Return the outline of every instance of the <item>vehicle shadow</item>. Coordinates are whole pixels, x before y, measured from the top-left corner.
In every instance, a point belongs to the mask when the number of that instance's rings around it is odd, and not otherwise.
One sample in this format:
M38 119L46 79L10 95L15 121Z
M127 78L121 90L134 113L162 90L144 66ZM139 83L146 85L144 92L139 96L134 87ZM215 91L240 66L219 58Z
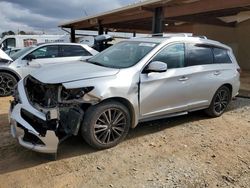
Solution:
M42 154L28 150L20 146L11 136L7 131L9 131L8 124L1 124L1 130L0 149L0 174L3 174L15 171L33 167L40 165L40 164L53 163L50 156L46 154ZM185 124L204 119L210 118L201 111L197 111L199 112L194 112L187 115L171 118L167 118L159 120L144 123L140 123L134 130L130 130L129 134L124 142L129 140L163 131L171 128L177 126L181 126ZM83 155L88 156L89 154L101 152L92 148L86 144L80 136L76 136L68 139L61 143L59 147L57 160L61 160L75 157ZM229 105L228 111L236 110L239 108L243 108L246 106L250 106L250 100L245 100L243 101L234 100L230 106ZM1 120L7 118L7 114L0 115ZM2 122L7 122L7 120L3 120Z

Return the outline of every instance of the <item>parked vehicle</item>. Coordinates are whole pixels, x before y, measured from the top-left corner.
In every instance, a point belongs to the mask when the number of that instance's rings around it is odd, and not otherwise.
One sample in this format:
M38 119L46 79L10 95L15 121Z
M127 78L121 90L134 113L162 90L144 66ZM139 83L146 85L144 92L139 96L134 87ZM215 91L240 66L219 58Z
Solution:
M33 71L40 69L42 67L54 64L56 63L58 67L58 63L62 64L62 62L79 60L83 60L89 58L98 53L98 52L88 46L83 44L63 43L49 43L45 44L36 45L31 47L27 47L15 53L9 57L1 50L0 57L1 58L0 63L0 97L7 96L11 95L13 88L19 80L29 74Z
M231 99L237 95L240 86L239 75L239 67L230 47L215 41L194 37L154 37L150 38L136 38L120 42L82 63L77 62L60 66L54 66L42 69L38 73L33 73L18 83L10 111L11 134L18 139L21 145L32 150L45 153L56 153L59 143L69 136L80 133L87 143L98 149L105 149L115 146L125 138L130 128L134 128L140 122L186 114L193 111L204 109L207 114L213 117L221 116L226 109Z
M21 48L14 48L4 51L7 55L11 56L15 53L21 50Z
M28 47L41 43L62 42L70 42L69 36L67 35L5 35L0 41L0 46L3 51L10 50L14 48L18 48L20 49L26 47Z
M114 38L112 36L106 34L100 35L93 37L95 36L83 36L79 38L78 37L78 42L82 44L86 44L91 47L100 52L106 49L111 46L113 45L108 42L110 42L114 40Z

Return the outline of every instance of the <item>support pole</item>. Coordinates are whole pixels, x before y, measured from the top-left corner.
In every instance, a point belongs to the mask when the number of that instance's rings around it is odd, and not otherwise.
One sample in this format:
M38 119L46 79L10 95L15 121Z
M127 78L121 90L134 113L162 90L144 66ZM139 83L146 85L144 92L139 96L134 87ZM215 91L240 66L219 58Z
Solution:
M71 34L70 32L71 36L71 42L74 43L76 42L75 33L75 29L73 28L71 28Z
M104 29L100 22L98 22L98 35L103 35L104 33ZM97 45L97 50L100 52L104 50L104 43L103 42L99 42Z
M133 32L133 37L136 37L136 31Z
M163 7L157 7L159 8L155 8L154 13L152 25L152 33L154 34L158 34L163 33L164 25L164 14Z
M104 34L104 30L102 25L99 23L98 28L98 35L100 35Z

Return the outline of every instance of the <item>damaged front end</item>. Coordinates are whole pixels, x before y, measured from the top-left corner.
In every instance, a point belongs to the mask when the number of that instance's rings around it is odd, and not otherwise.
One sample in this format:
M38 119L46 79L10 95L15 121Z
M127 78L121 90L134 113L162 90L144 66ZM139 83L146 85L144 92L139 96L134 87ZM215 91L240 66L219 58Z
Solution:
M89 106L93 104L95 100L88 101L89 96L85 96L95 88L91 87L72 89L67 89L61 84L44 84L32 77L28 76L18 84L18 88L14 94L14 100L12 103L10 111L10 117L11 131L13 136L18 138L20 144L29 149L44 153L56 153L57 151L58 144L70 136L77 135L83 120L84 112ZM86 99L84 99L84 95Z

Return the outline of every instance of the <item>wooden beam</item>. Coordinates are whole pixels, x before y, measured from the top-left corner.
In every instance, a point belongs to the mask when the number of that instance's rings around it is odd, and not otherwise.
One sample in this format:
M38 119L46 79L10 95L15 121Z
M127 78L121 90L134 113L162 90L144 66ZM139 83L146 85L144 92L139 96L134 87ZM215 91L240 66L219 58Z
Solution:
M147 7L141 6L139 7L139 11L145 11L154 12L154 8L149 7L151 8Z
M133 29L137 31L138 30L146 30L151 31L151 26L152 28L151 24L146 24L148 25L144 24L142 25L136 24L132 24L120 23L116 23L118 24L113 24L107 25L104 27L110 28L117 29L115 30L122 29L126 29L133 30Z
M180 5L178 6L166 7L164 13L164 17L167 18L182 16L191 15L208 12L220 10L235 8L244 7L250 6L250 0L202 0L192 3Z
M226 23L215 17L196 16L197 15L193 16L187 16L179 17L171 19L168 19L168 21L176 22L180 22L183 21L189 23L207 24L214 25L229 27L236 27L235 22L231 23Z
M124 16L117 14L119 15L113 15L113 16L108 18L104 18L101 20L103 25L107 24L118 23L129 21L138 20L146 18L150 18L153 17L153 12L149 12L141 11L142 12L137 12L133 15L128 16Z

